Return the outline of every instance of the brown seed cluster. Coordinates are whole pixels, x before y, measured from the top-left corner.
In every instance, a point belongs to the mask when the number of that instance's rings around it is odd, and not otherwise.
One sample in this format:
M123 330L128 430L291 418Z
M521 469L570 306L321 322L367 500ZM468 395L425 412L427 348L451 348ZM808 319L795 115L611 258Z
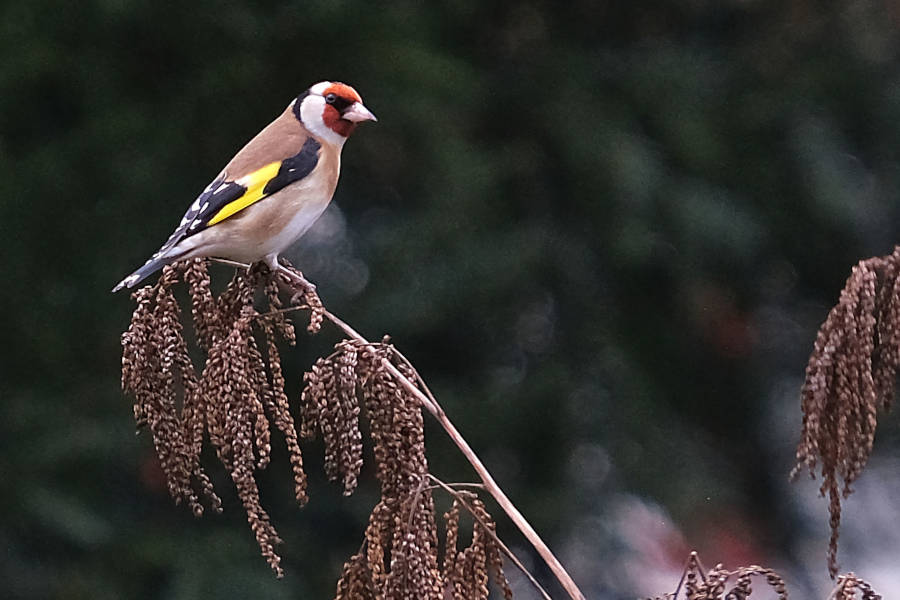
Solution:
M882 596L873 590L869 583L859 578L851 572L845 575L842 575L837 578L837 584L831 596L836 600L881 600Z
M277 342L295 343L295 331L283 310L278 281L259 268L237 273L218 298L211 292L206 260L191 260L166 267L156 285L144 287L134 294L137 304L128 330L122 336L123 353L122 388L134 397L136 422L149 427L171 496L178 502L186 501L197 517L203 514L202 495L216 512L221 512L221 502L199 460L205 438L209 439L232 479L263 554L279 577L282 573L274 546L281 541L261 504L254 471L267 467L271 451L271 424L279 430L285 439L293 470L296 498L302 505L306 500L306 477L294 422L290 412ZM205 357L204 368L198 372L190 357L181 319L182 312L173 290L182 279L187 286L197 347ZM306 291L305 306L322 306L312 291ZM310 325L317 328L322 316L311 318ZM262 303L266 308L258 311L255 304Z
M831 532L828 554L828 570L834 578L839 568L836 560L842 500L852 492L852 485L866 465L872 450L876 429L878 408L889 409L893 399L900 356L900 246L891 255L864 260L854 267L839 298L819 330L806 371L806 377L801 394L803 417L802 435L797 451L797 463L792 476L804 468L814 477L817 464L821 463L822 484L820 490L822 495L828 494Z
M692 552L688 560L681 580L675 592L657 597L653 600L676 600L683 589L685 600L744 600L753 594L752 582L755 577L764 578L767 585L775 594L779 600L787 600L788 596L784 581L774 570L754 565L739 568L731 571L724 569L723 565L719 564L709 571L704 571L696 552Z
M705 577L698 577L698 572L688 572L685 581L685 592L689 600L743 600L751 596L753 589L751 584L754 576L764 577L767 585L772 588L779 600L786 600L788 596L785 584L781 577L771 569L753 565L739 568L733 571L725 570L720 563L708 572Z
M371 513L362 550L348 561L337 587L336 598L340 600L363 598L396 599L442 599L442 580L438 565L438 545L433 498L427 484L428 467L425 453L423 416L418 401L399 385L385 367L385 361L394 360L393 348L386 344L366 345L342 342L331 357L321 360L307 376L308 385L305 391L303 431L305 435L317 429L322 433L326 446L326 463L333 461L332 473L342 475L346 492L354 484L361 462L361 449L358 445L358 424L344 425L333 422L335 416L359 414L355 399L360 397L367 414L375 461L376 475L381 485L381 498ZM352 382L355 386L352 392L346 388Z
M303 416L300 434L307 439L312 439L320 432L325 446L324 469L330 480L342 479L345 495L350 495L355 489L363 461L362 435L359 426L360 405L358 398L359 380L376 367L364 358L361 362L357 345L349 340L338 343L335 352L330 357L318 359L310 371L304 374L305 387L302 393Z
M457 550L460 505L457 500L446 518L447 532L443 565L440 565L438 533L425 453L423 413L417 399L395 379L385 366L388 361L412 382L418 378L406 362L398 358L392 346L385 341L380 344L361 344L349 341L340 342L331 356L319 360L305 376L306 384L303 394L303 437L321 434L325 445L325 468L330 478L342 480L346 494L353 492L362 462L362 449L358 418L361 403L368 418L375 460L376 475L381 485L381 498L371 513L361 550L347 561L337 587L335 600L401 600L486 599L488 595L488 575L493 574L505 597L511 599L511 591L503 572L502 557L494 535L495 526L481 501L472 494L467 494L469 508L477 522L471 544L463 550Z
M489 575L493 577L506 600L512 600L512 591L503 571L502 553L495 536L496 526L482 502L473 492L458 491L450 510L444 516L446 527L446 540L442 574L447 588L453 600L487 599ZM462 550L458 550L460 511L461 507L471 512L474 521L471 544Z
M765 582L779 600L786 600L788 596L783 579L774 570L754 565L743 567L730 571L719 564L709 571L705 571L696 552L692 552L687 562L680 582L674 592L655 597L654 600L676 600L681 597L687 600L745 600L754 593L753 578L765 578ZM852 573L848 573L837 578L836 586L828 596L828 600L880 600L881 596L874 591L870 584ZM771 597L771 593L763 597Z
M221 503L198 459L205 426L204 401L194 366L189 357L180 319L180 309L171 289L182 274L182 268L166 266L156 286L142 288L134 294L137 304L128 330L123 334L122 388L135 397L134 412L138 427L146 426L150 429L161 466L165 474L169 491L176 502L186 501L197 516L204 512L197 491L204 495L215 512L221 512Z
M366 416L382 495L370 516L361 550L347 561L337 586L336 599L487 600L490 575L506 599L512 598L493 522L483 503L473 494L460 491L445 518L447 529L444 560L440 562L438 533L425 450L423 414L418 399L386 368L389 363L411 382L419 382L417 374L386 340L374 345L344 339L330 356L319 359L305 375L301 403L302 419L299 437L289 407L278 342L295 343L296 333L286 313L302 307L310 312L308 331L318 332L326 312L314 291L279 273L273 277L264 266L238 272L218 297L211 290L206 260L192 260L166 267L158 283L135 292L137 304L129 329L123 336L123 389L134 397L136 419L149 427L172 497L188 503L199 517L203 512L201 496L218 512L222 505L199 461L204 439L208 439L231 477L264 557L279 576L283 573L274 546L281 542L261 502L254 472L267 467L271 453L271 425L284 436L292 465L296 499L302 504L307 501L306 480L298 438L321 436L325 447L324 469L331 480L340 480L347 496L355 490L363 462L362 414ZM181 280L186 284L198 351L206 357L199 374L190 358L182 324L182 312L173 290ZM474 519L472 541L466 548L458 549L460 510L465 509ZM281 294L291 297L285 306Z

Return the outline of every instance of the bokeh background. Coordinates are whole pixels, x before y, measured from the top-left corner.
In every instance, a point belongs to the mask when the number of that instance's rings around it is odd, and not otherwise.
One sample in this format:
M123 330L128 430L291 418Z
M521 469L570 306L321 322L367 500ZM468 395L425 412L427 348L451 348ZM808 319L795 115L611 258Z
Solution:
M328 78L352 83L381 120L361 128L345 148L342 178L332 210L290 255L319 286L325 303L372 339L388 332L422 372L451 416L525 515L559 555L589 598L627 598L673 591L688 550L697 548L707 565L761 563L781 570L795 598L824 598L830 586L825 567L828 516L814 482L787 483L800 422L798 390L816 331L857 259L890 252L900 237L900 7L896 2L785 0L446 2L263 1L254 3L8 0L0 4L0 233L3 244L0 325L0 594L5 598L329 598L343 561L356 550L377 491L370 471L356 496L346 499L320 475L321 446L307 445L312 502L300 511L291 502L289 466L279 454L263 477L263 499L284 539L285 580L275 581L258 551L233 490L212 460L226 514L197 520L168 498L147 433L135 437L130 402L118 390L119 334L127 325L133 303L108 289L165 240L186 207L237 149L311 83ZM845 510L840 561L889 597L900 594L900 464L896 419L882 421L873 459ZM432 470L447 481L473 480L474 474L433 423L427 431ZM289 354L291 393L298 398L301 372L338 338L328 330ZM496 511L501 534L558 596L558 590L512 526ZM535 597L520 578L514 579L521 598Z

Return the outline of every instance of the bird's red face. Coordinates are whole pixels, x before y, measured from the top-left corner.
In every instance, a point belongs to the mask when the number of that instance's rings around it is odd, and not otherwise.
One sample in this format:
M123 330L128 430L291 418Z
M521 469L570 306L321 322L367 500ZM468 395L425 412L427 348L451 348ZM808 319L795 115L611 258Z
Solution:
M377 120L374 114L363 105L361 96L350 86L342 83L325 81L314 85L298 99L300 104L295 105L295 113L305 126L318 137L323 138L332 143L341 144L355 129L360 122Z
M352 87L341 83L333 83L322 92L326 103L323 111L322 118L325 125L343 137L348 137L360 122L368 120L376 120L374 115L363 106L361 97Z

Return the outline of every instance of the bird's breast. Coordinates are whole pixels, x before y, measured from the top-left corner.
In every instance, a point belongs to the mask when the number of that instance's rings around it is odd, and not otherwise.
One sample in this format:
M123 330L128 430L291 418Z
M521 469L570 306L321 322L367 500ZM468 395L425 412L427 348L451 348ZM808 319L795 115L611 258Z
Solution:
M307 178L287 186L268 199L279 205L272 208L275 212L270 221L271 229L268 236L270 249L265 254L283 251L306 232L321 215L330 203L335 187L324 176L311 179Z

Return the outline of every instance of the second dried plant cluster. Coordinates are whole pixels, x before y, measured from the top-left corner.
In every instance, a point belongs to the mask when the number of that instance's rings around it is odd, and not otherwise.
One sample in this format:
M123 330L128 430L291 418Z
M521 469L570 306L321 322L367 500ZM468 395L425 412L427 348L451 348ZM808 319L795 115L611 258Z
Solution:
M754 596L754 592L762 591L762 597L770 598L774 595L778 600L788 600L788 594L784 580L777 572L770 568L753 565L728 570L720 563L708 571L704 569L696 552L692 552L689 556L680 580L674 592L656 597L652 600L745 600ZM838 576L834 587L828 596L828 600L881 600L881 596L872 587L868 582L858 577L853 572ZM762 582L766 583L764 587L757 584Z
M802 436L797 452L797 465L794 474L803 469L814 475L817 465L821 465L822 482L820 491L829 498L831 536L828 553L828 568L833 578L838 571L837 550L842 500L852 492L852 486L864 468L872 452L879 408L887 410L892 403L900 361L900 246L891 255L863 260L854 267L836 304L820 328L807 368L801 398L803 414Z

